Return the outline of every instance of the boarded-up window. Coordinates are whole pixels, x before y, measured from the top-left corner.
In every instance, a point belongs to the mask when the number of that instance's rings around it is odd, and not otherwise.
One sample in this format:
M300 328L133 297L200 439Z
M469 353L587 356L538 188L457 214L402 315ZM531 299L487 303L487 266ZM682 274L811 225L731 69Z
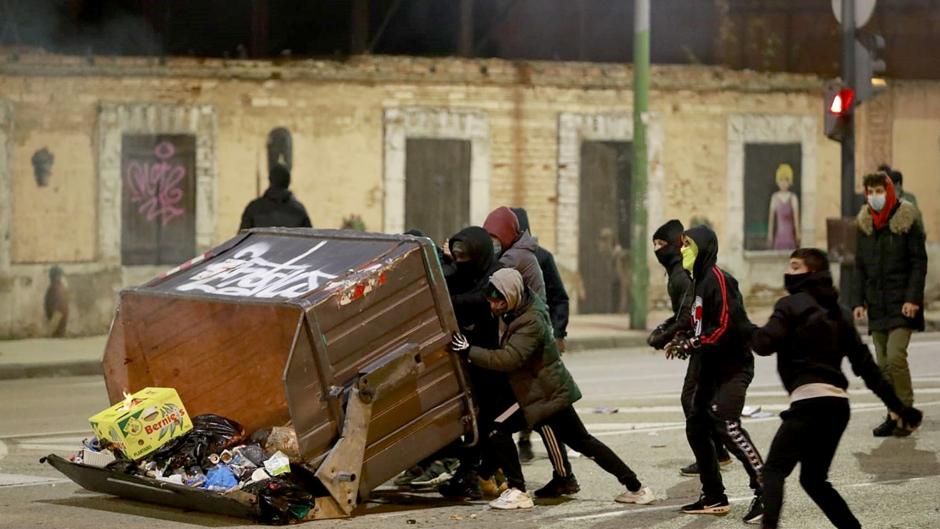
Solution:
M195 252L195 135L123 135L121 171L122 179L122 263L126 265L169 265L178 264L192 258Z
M470 184L471 142L466 140L442 139L411 139L406 142L406 187L405 222L406 229L419 229L438 243L469 225L470 202L469 197Z
M626 312L629 307L629 295L630 195L632 143L619 141L584 141L581 146L580 184L579 189L579 247L578 268L584 287L584 298L579 304L579 313L609 313Z

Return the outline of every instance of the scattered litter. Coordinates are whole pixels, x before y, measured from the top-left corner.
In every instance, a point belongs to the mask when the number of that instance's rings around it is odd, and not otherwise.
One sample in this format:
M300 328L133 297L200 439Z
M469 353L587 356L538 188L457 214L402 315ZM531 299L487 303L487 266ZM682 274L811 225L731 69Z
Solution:
M418 522L414 519L408 519L407 521L406 519L406 524L413 525L414 525Z
M745 406L742 410L741 415L745 417L753 417L755 413L762 411L760 406L755 407L751 406Z
M264 462L264 467L272 476L276 476L290 472L290 461L284 453L278 451L270 458Z
M773 412L763 411L758 411L749 416L752 418L764 418L776 416Z
M221 491L226 491L236 487L239 483L231 469L227 465L220 464L209 470L206 476L206 481L204 485L208 490Z
M601 414L615 414L619 412L619 408L615 407L597 407L592 410L592 413Z
M449 518L453 521L461 521L464 519L463 516L461 516L456 514L452 514Z
M665 448L669 445L663 444L655 444L651 445L651 448Z

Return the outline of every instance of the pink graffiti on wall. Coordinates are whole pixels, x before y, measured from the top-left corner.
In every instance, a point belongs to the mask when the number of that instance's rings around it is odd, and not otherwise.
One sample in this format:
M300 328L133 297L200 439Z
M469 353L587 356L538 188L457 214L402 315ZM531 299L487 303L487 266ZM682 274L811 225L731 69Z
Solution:
M181 164L170 161L176 150L170 141L163 141L154 148L154 154L159 161L129 160L127 165L126 178L131 194L131 201L138 205L138 210L149 222L159 218L164 227L174 219L184 214L184 209L179 206L184 194L181 183L186 176L186 168Z

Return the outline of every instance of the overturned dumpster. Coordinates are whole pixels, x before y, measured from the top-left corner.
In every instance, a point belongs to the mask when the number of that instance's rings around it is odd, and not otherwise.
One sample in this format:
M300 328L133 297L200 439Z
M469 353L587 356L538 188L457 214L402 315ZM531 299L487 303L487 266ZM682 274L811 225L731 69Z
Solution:
M126 393L149 387L174 388L191 416L214 414L239 422L247 432L289 424L295 432L300 465L310 477L317 500L305 520L347 517L374 488L465 434L476 437L474 409L461 361L445 349L456 322L433 246L428 239L330 230L254 229L142 286L122 291L104 357L106 386L112 404L121 401ZM80 485L90 490L188 509L258 518L258 498L239 490L221 494L77 463L53 455L45 460Z

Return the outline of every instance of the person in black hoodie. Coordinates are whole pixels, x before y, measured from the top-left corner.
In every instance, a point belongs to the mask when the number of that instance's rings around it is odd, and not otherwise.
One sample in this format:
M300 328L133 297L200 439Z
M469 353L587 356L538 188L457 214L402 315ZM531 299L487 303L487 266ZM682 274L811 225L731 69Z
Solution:
M282 165L276 165L269 172L269 187L262 196L250 202L246 207L243 213L239 230L260 227L286 227L290 228L303 227L312 227L311 221L303 205L296 199L288 188L290 184L291 176L290 171Z
M801 466L800 482L805 491L822 510L835 527L845 529L861 527L844 500L828 480L828 471L849 419L848 382L841 368L843 358L848 357L854 373L901 419L903 427L913 430L922 422L922 412L903 404L874 361L868 348L862 342L854 326L851 313L838 304L838 291L834 288L826 254L816 248L804 248L792 252L784 282L789 295L778 301L767 324L753 332L750 343L755 353L762 355L777 353L777 369L790 398L790 408L781 414L782 422L773 440L763 475L764 491L764 529L777 528L782 505L784 481L799 462Z
M499 321L492 313L485 292L490 276L504 266L497 259L490 236L483 228L474 226L463 229L448 240L452 261L452 272L445 277L460 331L472 346L494 349L499 347ZM469 371L474 397L479 407L478 425L481 435L488 435L487 439L475 447L464 449L460 456L460 465L456 474L450 481L438 489L444 497L478 499L482 497L478 476L478 470L484 458L492 458L486 450L515 451L513 440L504 430L493 427L500 415L517 403L506 374L481 368L470 363ZM511 474L515 465L506 471Z
M744 518L745 523L757 523L762 514L760 475L763 468L763 460L740 421L747 389L753 377L754 359L747 342L752 325L748 319L736 279L717 266L718 242L715 233L705 226L696 226L684 232L682 252L684 269L690 271L694 285L691 315L691 328L676 335L666 348L667 356L690 357L690 367L695 377L695 389L686 426L687 438L696 460L704 493L697 502L682 507L683 513L724 515L730 512L730 505L725 494L712 435L716 426L725 446L743 463L755 495Z
M653 236L654 254L667 273L667 292L671 301L672 315L650 334L647 341L649 345L658 350L662 350L679 331L691 328L691 308L693 297L693 285L689 272L683 269L681 250L684 227L678 219L672 219L657 229ZM693 363L689 361L682 389L680 400L685 417L689 416L695 388L696 375L692 369ZM719 464L723 466L732 463L731 459L716 428L711 438L716 450ZM686 476L698 476L698 465L694 462L680 469L680 474Z

